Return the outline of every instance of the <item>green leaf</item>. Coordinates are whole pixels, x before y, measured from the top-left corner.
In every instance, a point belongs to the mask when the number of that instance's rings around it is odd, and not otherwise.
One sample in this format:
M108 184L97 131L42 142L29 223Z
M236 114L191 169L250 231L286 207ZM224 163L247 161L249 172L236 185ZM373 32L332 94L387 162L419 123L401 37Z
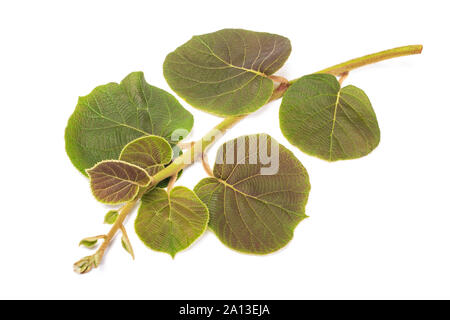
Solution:
M123 147L130 142L142 136L151 135L161 136L170 142L177 143L171 139L178 139L180 135L184 136L191 130L193 123L193 118L172 95L147 83L142 72L134 72L127 76L120 84L111 83L95 88L89 95L79 98L77 106L68 123L65 134L66 150L74 166L84 174L86 169L103 160L118 159Z
M85 240L82 240L79 244L79 246L84 246L88 248L92 248L96 245L98 240L89 241Z
M204 179L199 182L194 190L209 209L210 215L210 227L224 244L231 248L242 252L258 254L265 254L273 252L283 247L292 239L294 230L300 221L306 218L305 209L310 189L309 177L306 170L295 156L290 151L266 134L260 134L241 137L224 144L219 150L213 172L214 177Z
M251 113L267 103L273 91L273 82L268 76L280 69L291 53L291 44L287 38L273 34L236 29L225 29L212 33L196 36L167 56L164 65L164 75L171 88L180 96L193 106L204 111L221 116L239 115Z
M111 210L105 215L104 222L106 224L114 224L117 219L118 215L118 211L116 210Z
M152 249L168 253L173 257L180 251L191 245L199 236L203 234L207 227L209 217L207 208L203 202L198 198L194 192L184 187L174 187L168 195L166 190L156 188L142 197L142 201L135 224L136 233L145 244Z
M138 166L146 171L151 177L164 168L164 165L169 163L172 159L172 149L169 143L163 138L156 136L144 136L133 141L126 145L122 151L119 157L120 160Z
M108 204L117 204L133 200L139 192L140 187L145 187L149 185L152 180L146 171L135 165L125 162L117 160L107 160L99 163L90 169L86 170L89 175L92 193L98 201Z
M330 161L359 158L368 154L379 145L380 137L380 131L375 113L367 96L361 89L351 85L342 88L334 76L325 74L315 74L302 77L291 86L284 95L279 114L281 130L288 141L306 153Z
M123 235L125 236L122 236L121 241L122 246L132 257L134 261L135 257L135 256L130 242L127 236Z
M80 241L79 246L84 246L88 248L94 248L97 243L99 239L103 239L105 237L103 236L96 236L94 237L89 237L85 238Z

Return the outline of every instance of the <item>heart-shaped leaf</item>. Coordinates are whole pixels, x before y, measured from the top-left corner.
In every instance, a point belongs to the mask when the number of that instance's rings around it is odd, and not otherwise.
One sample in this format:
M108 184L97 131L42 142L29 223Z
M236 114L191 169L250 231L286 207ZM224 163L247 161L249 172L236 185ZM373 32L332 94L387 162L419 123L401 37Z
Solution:
M161 136L170 142L177 142L172 140L174 134L178 136L177 132L184 136L191 130L193 123L193 117L174 97L165 91L148 84L145 80L142 72L134 72L127 76L120 84L112 83L97 87L88 96L80 97L76 108L69 120L65 134L66 150L74 166L84 174L86 169L103 160L118 159L121 151L126 144L142 136L149 135Z
M290 142L306 153L330 161L359 158L368 154L379 145L380 131L375 113L367 96L361 89L350 85L342 88L334 76L326 74L314 74L302 77L291 86L284 95L279 114L281 131Z
M92 193L97 200L103 203L110 204L117 204L133 200L139 192L140 187L147 187L152 180L146 171L135 165L126 162L115 160L107 160L99 163L90 169L86 170L89 175Z
M144 136L133 141L126 145L122 151L119 157L120 160L136 165L145 170L151 177L164 168L164 165L169 163L172 159L172 149L169 143L163 138L156 136Z
M308 175L306 170L290 151L266 134L260 134L241 137L224 144L219 150L213 172L214 177L201 180L197 185L194 190L209 209L210 215L210 227L224 244L236 250L248 253L265 254L273 252L283 247L292 239L294 230L298 223L306 217L305 210L310 188Z
M186 43L168 55L164 63L164 75L171 88L191 105L204 111L221 116L237 115L251 113L266 104L273 91L273 81L268 78L281 67L290 55L291 49L290 41L284 37L273 34L236 29L225 29L219 31L194 37Z
M206 230L209 217L207 208L194 192L184 187L176 187L168 193L162 189L155 189L143 196L142 201L135 224L136 233L145 244L152 249L168 253L173 257L178 252L188 247Z

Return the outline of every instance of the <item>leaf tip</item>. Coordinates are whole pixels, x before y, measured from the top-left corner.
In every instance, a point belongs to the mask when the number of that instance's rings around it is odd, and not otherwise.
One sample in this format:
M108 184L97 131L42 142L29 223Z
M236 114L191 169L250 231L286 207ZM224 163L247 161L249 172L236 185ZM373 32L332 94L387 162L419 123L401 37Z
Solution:
M97 164L92 167L88 168L84 170L87 175L90 179L91 175L91 173L94 168L95 168Z
M423 50L423 46L422 44L418 44L416 45L412 45L408 47L412 49L412 53L415 54L421 54Z

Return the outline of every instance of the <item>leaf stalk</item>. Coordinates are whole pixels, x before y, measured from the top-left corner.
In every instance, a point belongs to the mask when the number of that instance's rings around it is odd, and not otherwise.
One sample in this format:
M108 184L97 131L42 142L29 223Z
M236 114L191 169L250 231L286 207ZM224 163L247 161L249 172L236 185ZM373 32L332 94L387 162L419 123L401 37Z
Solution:
M403 56L418 54L422 53L423 45L408 45L387 50L367 55L344 62L330 67L317 72L315 73L324 73L331 74L337 76L345 73L360 67L379 62L385 60Z

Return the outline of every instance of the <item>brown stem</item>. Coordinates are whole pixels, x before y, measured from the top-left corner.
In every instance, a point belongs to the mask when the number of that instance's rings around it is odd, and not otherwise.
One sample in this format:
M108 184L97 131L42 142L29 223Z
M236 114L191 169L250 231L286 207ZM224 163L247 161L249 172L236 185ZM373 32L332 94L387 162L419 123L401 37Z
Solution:
M100 263L104 255L107 248L117 232L122 227L125 220L129 213L133 210L139 199L136 199L132 201L127 203L120 209L120 213L115 222L106 236L104 241L98 250L96 254L98 258L98 263Z
M350 72L346 72L342 73L339 77L339 84L342 85L345 79L348 77L349 73Z
M269 79L273 80L273 81L281 84L285 83L289 83L289 80L284 77L276 75L271 75L270 77L269 75Z
M210 177L213 177L214 175L212 170L208 162L208 159L206 153L202 153L202 164L205 171Z
M337 76L363 66L371 64L385 60L408 55L419 54L423 51L423 45L410 45L408 46L404 46L391 49L367 55L347 61L343 63L327 68L317 72L318 73L325 73L332 74Z
M177 172L173 175L170 177L167 188L167 192L170 193L170 192L174 186L176 182L178 177L178 173L179 171Z

